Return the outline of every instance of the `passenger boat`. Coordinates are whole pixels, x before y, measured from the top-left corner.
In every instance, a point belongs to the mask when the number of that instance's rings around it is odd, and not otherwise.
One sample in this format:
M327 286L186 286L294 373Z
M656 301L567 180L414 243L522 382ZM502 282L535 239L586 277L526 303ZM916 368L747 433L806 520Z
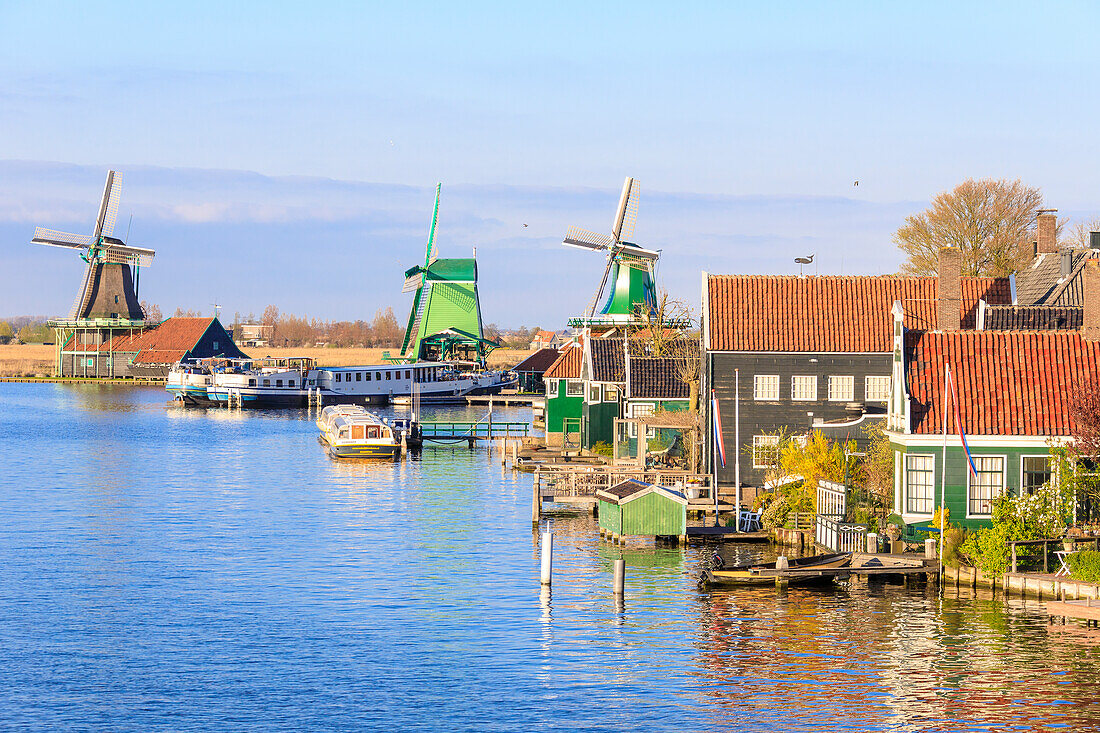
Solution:
M355 406L331 406L324 409L317 423L321 430L319 440L327 449L330 455L335 458L393 458L398 452L400 445L392 428L384 421L361 407Z
M196 362L178 363L171 368L167 376L166 390L173 394L174 398L188 404L202 404L206 402L207 396L207 388L211 382L211 368L209 363Z
M736 586L773 584L778 580L785 581L792 585L830 581L850 565L853 553L834 553L830 554L788 559L786 569L777 568L777 563L753 564L726 568L719 565L706 569L702 580L704 584L712 586Z

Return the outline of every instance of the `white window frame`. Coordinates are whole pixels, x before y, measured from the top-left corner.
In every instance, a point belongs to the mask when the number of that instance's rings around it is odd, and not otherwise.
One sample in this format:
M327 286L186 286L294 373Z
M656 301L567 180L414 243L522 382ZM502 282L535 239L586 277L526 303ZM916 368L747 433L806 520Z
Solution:
M602 389L600 384L596 383L590 383L587 387L586 401L590 404L602 402Z
M558 379L551 378L546 380L547 396L552 398L554 397L558 397Z
M604 384L603 389L603 398L604 402L619 401L619 390L616 386Z
M905 453L902 463L904 493L903 500L904 515L909 516L931 517L935 514L936 498L935 490L937 463L935 453ZM930 511L926 512L910 510L910 497L912 497L909 462L909 458L926 458L931 460L931 482L928 487Z
M971 495L972 481L975 478L968 465L964 467L967 475L966 488L966 518L971 519L983 519L990 518L992 514L992 504L999 496L1003 496L1007 488L1007 455L1001 454L982 454L973 456L976 464L979 460L986 459L1001 459L1001 489L1000 494L993 495L990 499L990 509L989 513L971 513Z
M869 375L865 377L865 402L889 402L891 391L891 377L888 375ZM882 398L872 396L870 385L873 380L885 380L885 387Z
M779 401L779 385L780 379L779 375L765 375L754 375L753 390L754 390L753 399L757 401ZM768 380L767 385L773 387L773 390L765 391L761 389L763 380Z
M828 379L828 401L837 402L850 402L854 400L854 376L848 375L830 375ZM847 396L834 396L834 384L843 384L846 380L848 387Z
M566 379L566 397L585 397L585 387L583 381L579 379Z
M1052 458L1049 454L1030 454L1030 455L1020 455L1019 493L1020 496L1024 495L1024 480L1025 476L1024 461L1030 459L1042 458L1046 460L1049 474L1050 472L1050 481L1052 484L1056 482L1055 469Z
M752 467L758 469L763 469L774 468L778 462L778 455L779 435L752 435ZM759 450L765 447L772 448L775 459L774 463L760 463L758 459Z
M791 377L791 401L813 402L817 400L818 391L817 384L817 375L796 375ZM796 387L796 381L801 379L808 380L812 380L812 397L802 397L798 396L799 393Z

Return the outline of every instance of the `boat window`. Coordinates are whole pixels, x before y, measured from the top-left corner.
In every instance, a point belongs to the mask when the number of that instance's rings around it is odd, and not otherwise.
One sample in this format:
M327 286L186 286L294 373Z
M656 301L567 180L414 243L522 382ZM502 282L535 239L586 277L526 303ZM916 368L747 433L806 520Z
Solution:
M256 386L256 380L254 379L249 379L248 382L248 386L252 387Z
M264 379L263 382L263 386L270 386L270 380L268 379Z
M341 375L340 373L336 373L335 377L335 381L338 382L342 381L341 380Z
M375 425L367 428L367 439L378 439L378 429Z
M411 379L411 374L410 370L406 370L405 373L405 379L407 380Z
M391 380L391 373L390 371L386 371L386 380Z
M295 387L295 380L289 380L288 382L288 386L292 388Z
M278 387L282 387L283 385L283 380L281 379L277 379L276 382L276 386Z
M363 439L364 435L364 426L360 425L356 425L351 427L351 433L352 439Z
M356 375L356 380L357 382L362 381L362 374L361 372L357 372Z
M347 428L342 428L344 429L340 429L338 433L338 437L342 439L347 439L348 435L348 431Z
M366 381L371 381L372 377L372 373L370 372L366 372Z

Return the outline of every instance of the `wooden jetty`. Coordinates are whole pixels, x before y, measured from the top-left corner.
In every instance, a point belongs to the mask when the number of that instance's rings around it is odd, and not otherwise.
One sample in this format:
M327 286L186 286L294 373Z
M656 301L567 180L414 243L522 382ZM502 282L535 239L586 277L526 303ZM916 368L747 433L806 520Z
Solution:
M1094 601L1090 597L1082 600L1069 601L1065 600L1047 602L1046 607L1050 622L1054 624L1054 618L1061 617L1063 625L1068 617L1085 620L1087 626L1095 626L1100 625L1100 601Z
M455 444L466 442L472 449L477 441L522 438L528 436L531 426L529 422L515 421L482 421L425 421L419 423L420 435L424 443Z
M88 384L138 386L151 386L162 385L166 383L166 379L158 378L110 378L106 377L100 378L89 377L85 378L79 377L0 377L0 382L23 383Z
M465 398L466 403L470 405L519 406L540 406L544 404L545 397L540 394L498 394L489 396L485 395L467 396Z
M674 489L683 492L688 501L687 512L710 513L732 511L733 505L720 501L716 508L710 493L710 475L681 471L645 469L632 466L541 464L533 472L532 495L532 523L539 523L543 502L549 502L584 505L594 508L597 503L597 491L605 491L627 479Z

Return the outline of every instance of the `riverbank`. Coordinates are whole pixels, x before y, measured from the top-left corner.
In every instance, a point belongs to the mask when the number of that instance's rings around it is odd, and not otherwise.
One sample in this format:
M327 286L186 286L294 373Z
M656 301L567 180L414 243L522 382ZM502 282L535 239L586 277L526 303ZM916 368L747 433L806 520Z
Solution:
M303 356L315 359L319 364L327 366L349 366L380 363L384 352L396 353L397 349L366 348L304 347L300 348L262 348L244 349L250 356L258 358L267 356L276 357ZM0 377L47 378L53 376L56 356L55 346L38 344L0 345ZM493 351L490 355L488 361L490 367L499 368L514 366L533 352L527 350L503 348ZM132 384L132 380L115 380Z

